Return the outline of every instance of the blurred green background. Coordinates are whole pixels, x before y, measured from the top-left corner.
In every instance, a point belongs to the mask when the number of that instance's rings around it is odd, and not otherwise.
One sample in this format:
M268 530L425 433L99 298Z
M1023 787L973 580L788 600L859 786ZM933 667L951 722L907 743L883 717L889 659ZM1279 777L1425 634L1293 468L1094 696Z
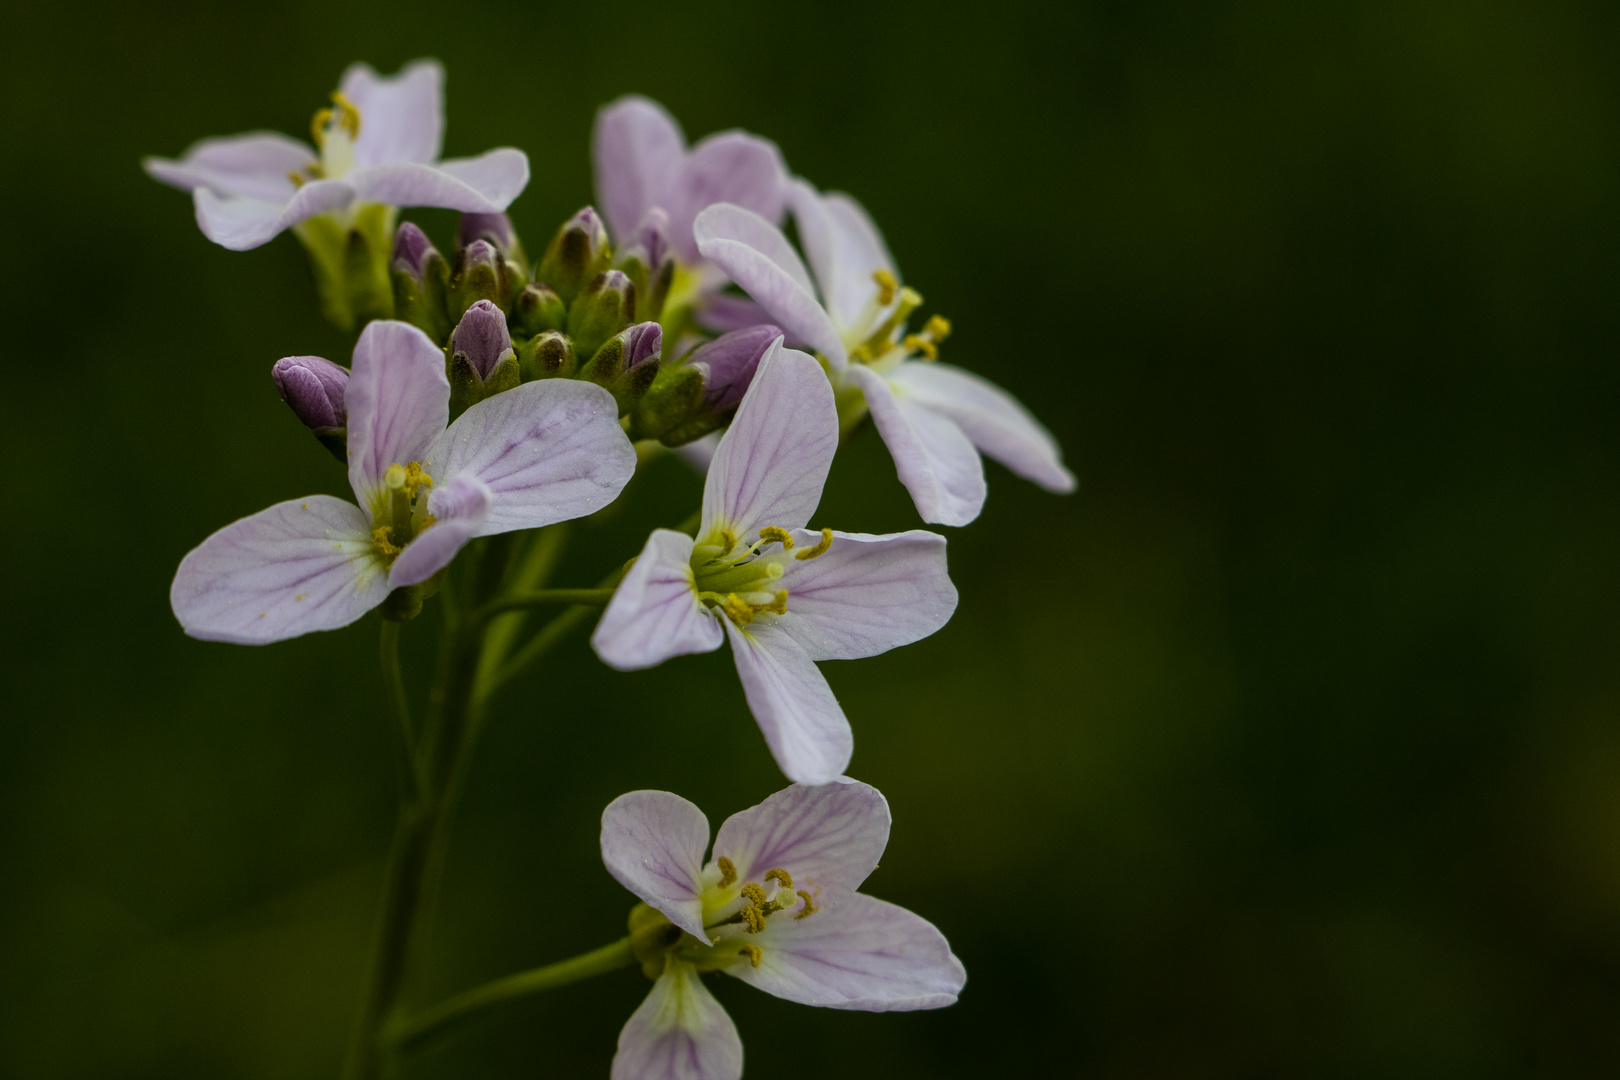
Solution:
M921 911L947 933L971 974L959 1006L934 1014L880 1016L802 1009L717 978L757 1076L1592 1077L1620 1071L1620 674L1615 341L1620 340L1620 8L1545 0L1003 3L991 5L10 4L0 49L5 326L4 718L0 734L0 1072L29 1078L333 1077L359 989L396 790L374 663L376 622L258 650L186 640L169 614L166 591L178 558L216 527L284 497L347 490L341 472L277 401L267 371L277 356L315 352L346 361L349 341L318 321L303 253L290 235L243 255L205 242L185 198L140 173L143 153L177 154L196 138L267 128L301 135L346 64L439 56L448 67L448 154L524 147L535 177L511 213L534 251L591 194L587 139L595 107L632 89L665 101L693 137L739 125L778 140L795 171L866 202L912 283L957 326L945 355L1019 394L1061 439L1082 489L1053 498L995 468L983 518L950 536L960 611L934 639L867 662L825 665L858 735L853 771L891 798L895 836L869 891ZM604 668L576 639L498 703L454 838L428 996L591 948L620 934L631 899L599 866L599 810L633 787L676 789L718 821L781 786L723 652L624 677ZM647 985L627 970L470 1026L414 1063L410 1077L605 1076L617 1032ZM697 504L698 480L666 460L622 517L582 533L560 584L584 584ZM877 532L916 524L881 444L868 429L839 460L817 523ZM405 628L407 658L425 664L435 631L428 619ZM408 212L448 246L454 215Z

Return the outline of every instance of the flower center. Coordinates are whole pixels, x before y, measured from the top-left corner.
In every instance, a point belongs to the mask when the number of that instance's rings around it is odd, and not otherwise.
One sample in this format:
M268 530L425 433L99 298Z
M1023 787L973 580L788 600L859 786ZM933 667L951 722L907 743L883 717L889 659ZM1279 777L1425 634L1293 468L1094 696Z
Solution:
M949 320L937 315L930 318L919 334L905 333L906 324L924 299L914 289L900 286L892 273L886 270L876 270L872 276L877 288L860 317L855 320L850 337L846 341L851 361L867 364L886 372L905 360L920 355L931 361L938 359L938 345L952 332ZM870 333L862 337L860 328L871 326L892 303L892 310Z
M722 613L739 626L748 626L760 617L773 618L786 613L789 592L777 586L784 574L787 555L795 546L792 535L781 527L767 526L759 530L759 538L751 544L740 544L732 530L719 526L694 547L691 563L694 584L699 600L713 612ZM832 531L823 528L821 540L813 547L800 550L793 557L799 560L814 558L826 552L832 545Z
M361 113L352 101L340 91L333 91L331 95L333 107L319 109L314 115L311 126L312 137L320 154L320 161L307 167L305 171L287 174L295 185L300 186L312 179L340 179L354 168L354 146L361 129Z
M392 464L384 474L385 491L382 510L374 517L372 535L375 550L386 565L390 565L414 537L434 523L435 519L427 511L427 490L433 486L433 478L422 469L420 462L414 461L406 465Z

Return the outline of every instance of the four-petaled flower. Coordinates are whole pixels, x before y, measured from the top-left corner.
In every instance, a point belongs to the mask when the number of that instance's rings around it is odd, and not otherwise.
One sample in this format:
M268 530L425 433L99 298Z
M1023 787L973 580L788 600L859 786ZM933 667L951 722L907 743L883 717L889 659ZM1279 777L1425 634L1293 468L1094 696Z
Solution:
M613 501L634 472L635 453L617 420L617 406L605 389L575 380L547 380L520 386L476 404L446 428L450 393L443 352L417 327L396 321L374 321L360 334L345 391L349 480L359 506L325 494L284 502L221 529L183 558L171 589L171 606L187 634L202 639L261 644L348 625L385 600L393 588L424 583L474 537L541 526L589 514Z
M855 199L841 193L822 194L800 179L792 182L788 198L815 281L779 228L748 208L721 203L698 214L694 229L698 250L752 297L791 340L808 345L823 356L847 420L859 416L846 411L863 400L894 459L898 474L925 521L961 526L977 518L988 492L979 450L1050 491L1069 492L1076 484L1051 436L1019 402L987 380L959 368L933 362L950 324L935 316L920 334L905 334L906 321L922 299L900 285L898 272L876 227Z
M805 529L818 503L839 438L832 389L815 358L783 347L780 337L768 348L707 473L697 538L663 528L653 532L611 600L591 640L600 658L620 671L651 667L677 655L715 650L728 636L746 697L773 754L789 780L824 784L845 771L854 743L848 722L814 660L866 658L926 637L948 622L958 598L947 574L945 538L922 530L880 536Z
M632 916L632 945L655 986L622 1030L612 1069L612 1080L736 1080L742 1073L742 1046L733 1023L699 978L705 972L721 970L779 998L808 1005L875 1012L932 1009L954 1004L965 983L966 972L937 927L903 908L855 891L877 865L889 838L890 818L887 803L875 788L843 777L817 787L794 785L725 820L714 840L712 859L702 863L710 828L699 808L671 792L637 791L617 798L603 814L601 849L608 872L663 918L639 907Z
M203 140L190 147L179 161L149 157L143 164L153 178L193 193L198 224L207 238L231 250L247 250L264 244L284 230L323 213L345 221L365 203L396 207L426 206L480 213L502 212L523 190L529 179L528 158L519 150L500 147L477 157L440 161L444 121L442 67L434 60L411 63L392 78L381 77L366 64L354 64L344 74L331 108L317 112L311 129L317 148L272 131Z

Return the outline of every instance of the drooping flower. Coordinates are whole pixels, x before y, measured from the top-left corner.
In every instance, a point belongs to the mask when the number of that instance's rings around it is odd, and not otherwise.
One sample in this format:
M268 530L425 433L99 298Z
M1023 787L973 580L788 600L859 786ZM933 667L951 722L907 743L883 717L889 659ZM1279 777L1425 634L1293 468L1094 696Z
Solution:
M654 531L605 610L591 641L600 658L620 671L652 667L673 656L714 650L728 637L747 700L777 762L791 780L824 784L845 771L854 745L849 723L814 661L869 657L928 636L948 622L958 598L947 574L945 538L922 530L880 536L805 529L818 503L839 438L832 390L814 357L783 347L779 337L766 352L707 472L698 537L663 529Z
M257 645L347 625L382 603L393 589L422 583L442 569L472 537L536 527L589 514L613 501L634 471L635 454L617 421L617 408L608 392L590 384L556 379L523 385L474 405L446 429L450 394L443 353L420 330L404 322L374 321L359 336L344 393L349 480L359 506L324 494L284 502L218 530L183 559L171 589L171 606L188 635L204 639Z
M286 229L323 213L345 220L366 204L440 207L475 213L499 213L523 190L530 178L527 157L512 147L492 150L478 157L439 161L444 124L442 67L434 60L421 60L406 66L395 77L381 77L366 64L354 64L344 73L331 108L317 111L312 127L316 148L278 133L266 132L203 140L190 147L179 160L147 158L143 165L152 177L193 194L198 224L209 240L236 251L260 246Z
M613 238L620 247L671 244L677 259L679 279L671 291L671 310L685 303L697 303L705 323L718 330L733 329L769 321L756 306L738 298L716 295L725 279L703 260L693 237L693 221L704 208L721 201L742 206L775 223L783 220L788 177L778 148L768 140L738 130L715 133L688 149L680 124L660 105L644 97L628 95L599 110L593 132L592 151L597 199Z
M936 362L938 342L949 333L949 323L936 315L919 335L906 333L906 321L922 300L915 292L901 287L898 271L877 228L855 200L841 193L821 194L802 180L793 180L788 198L815 280L779 228L746 207L721 204L699 214L693 227L700 251L751 296L794 341L804 343L824 357L847 423L868 410L894 459L898 474L926 522L963 526L978 516L987 494L981 451L1017 474L1055 492L1070 492L1076 484L1050 434L1013 396L974 373Z
M936 926L902 908L856 891L877 865L889 839L890 813L881 792L843 776L823 786L794 785L727 819L715 837L710 862L702 863L710 829L701 809L676 794L641 790L617 798L604 812L600 847L607 870L644 903L631 917L632 945L655 986L622 1030L612 1070L613 1080L736 1080L742 1073L742 1045L731 1019L700 980L703 973L722 971L779 998L807 1005L875 1012L929 1010L954 1004L966 981L965 970Z

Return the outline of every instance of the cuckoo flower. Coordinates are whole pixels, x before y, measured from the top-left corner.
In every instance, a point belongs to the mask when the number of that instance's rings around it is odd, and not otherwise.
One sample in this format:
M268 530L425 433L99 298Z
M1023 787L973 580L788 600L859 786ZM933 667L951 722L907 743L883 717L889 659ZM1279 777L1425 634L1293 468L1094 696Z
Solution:
M323 213L345 222L365 204L440 207L474 213L500 213L525 187L529 178L528 158L519 150L503 147L477 157L439 161L443 130L443 70L435 60L412 62L393 77L381 77L366 64L354 64L344 73L332 107L318 110L311 128L316 148L278 133L266 132L198 141L178 161L149 157L143 164L153 178L193 193L198 224L209 239L234 251L260 246L286 229Z
M474 405L446 429L450 393L443 352L415 326L395 321L374 321L360 334L345 391L349 480L359 506L320 494L282 503L221 529L184 557L171 588L171 606L187 634L201 639L261 644L348 625L382 602L394 588L422 583L446 565L469 539L584 516L612 502L634 471L635 454L617 421L617 408L608 392L587 383L555 379L521 386Z
M701 252L758 302L791 339L809 345L824 358L847 423L869 410L922 517L929 522L961 526L977 518L987 493L979 450L1050 491L1069 492L1076 484L1050 434L1015 398L978 375L935 361L938 343L950 331L948 322L935 316L920 334L906 334L906 321L922 300L915 292L900 287L898 272L875 225L856 201L840 192L823 195L801 180L794 180L788 198L815 280L779 228L745 207L721 204L701 212L693 229Z
M615 242L624 247L635 240L651 217L673 246L686 287L673 290L706 300L706 321L718 329L731 329L770 321L753 304L715 295L724 279L702 260L691 230L695 217L708 206L722 201L745 207L771 222L782 221L788 178L776 144L739 130L712 134L689 149L680 125L660 104L632 94L605 106L598 114L591 142L597 198Z
M840 776L826 786L792 786L725 820L714 840L711 860L702 862L710 834L707 819L695 805L671 792L636 791L617 798L604 812L600 847L609 873L647 905L631 914L632 944L655 986L622 1030L612 1070L612 1080L736 1080L742 1073L742 1046L730 1018L701 981L701 974L720 970L777 997L806 1005L875 1012L929 1010L954 1004L966 981L966 972L937 927L903 908L855 891L876 867L889 838L890 813L881 792Z
M945 538L923 530L882 536L805 529L819 501L839 437L833 395L819 364L805 353L783 348L779 337L766 352L707 472L698 537L656 529L617 589L591 640L600 658L620 671L652 667L673 656L714 650L728 637L747 700L776 760L790 780L824 784L842 773L852 754L850 725L814 661L868 657L926 637L946 624L958 597L947 575Z

